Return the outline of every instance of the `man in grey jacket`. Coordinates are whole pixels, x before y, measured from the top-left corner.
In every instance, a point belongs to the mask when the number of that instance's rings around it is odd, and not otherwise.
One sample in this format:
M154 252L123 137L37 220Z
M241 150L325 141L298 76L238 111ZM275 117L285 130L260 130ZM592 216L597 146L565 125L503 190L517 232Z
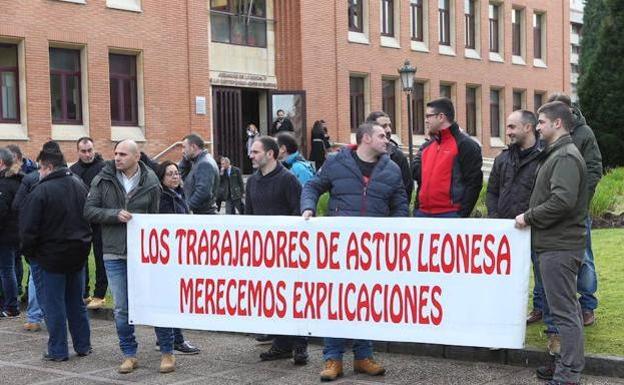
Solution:
M131 373L138 365L136 355L138 346L134 333L134 326L128 323L127 258L126 224L132 219L133 214L142 213L158 213L161 193L160 182L152 170L139 160L140 154L137 144L129 139L118 143L114 151L114 161L106 161L102 171L93 179L84 210L85 218L91 223L102 224L103 257L108 280L114 302L114 316L120 347L125 358L118 370L121 373ZM161 372L171 371L175 366L173 355L173 335L170 328L159 333L163 328L156 328L162 353Z
M220 175L217 163L205 148L205 144L202 138L196 134L190 134L185 137L183 141L184 151L184 157L179 164L179 168L184 182L183 186L185 195L190 209L194 214L216 214L217 210L216 203L216 197L218 192Z

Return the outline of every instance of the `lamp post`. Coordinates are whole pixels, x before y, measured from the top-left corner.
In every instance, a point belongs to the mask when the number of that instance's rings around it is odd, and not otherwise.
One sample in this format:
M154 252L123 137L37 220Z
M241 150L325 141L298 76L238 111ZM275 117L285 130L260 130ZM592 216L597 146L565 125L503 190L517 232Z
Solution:
M415 74L417 70L414 66L411 65L408 59L406 59L403 66L398 69L398 73L400 74L403 90L406 94L407 100L408 124L408 138L409 160L411 165L413 158L413 113L411 103L411 95L413 91L414 81Z

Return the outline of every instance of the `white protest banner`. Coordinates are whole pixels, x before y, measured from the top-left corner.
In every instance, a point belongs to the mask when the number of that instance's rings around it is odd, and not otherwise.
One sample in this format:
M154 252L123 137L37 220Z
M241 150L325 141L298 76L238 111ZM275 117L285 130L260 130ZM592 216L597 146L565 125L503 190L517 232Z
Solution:
M506 348L521 348L524 342L530 259L530 231L515 229L513 220L334 217L314 218L306 222L302 217L271 216L169 215L134 215L128 226L128 288L130 321L135 324L208 330L332 337Z

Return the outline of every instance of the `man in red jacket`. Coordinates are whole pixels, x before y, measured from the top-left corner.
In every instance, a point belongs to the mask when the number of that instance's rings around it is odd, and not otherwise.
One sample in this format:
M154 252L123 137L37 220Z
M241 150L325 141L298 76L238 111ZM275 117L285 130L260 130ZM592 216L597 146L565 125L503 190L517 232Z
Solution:
M477 142L463 132L455 121L455 113L453 103L447 98L440 98L427 103L426 107L425 123L429 133L430 139L421 146L412 165L412 174L418 185L414 216L419 217L436 217L449 218L468 217L477 201L483 182L481 149Z

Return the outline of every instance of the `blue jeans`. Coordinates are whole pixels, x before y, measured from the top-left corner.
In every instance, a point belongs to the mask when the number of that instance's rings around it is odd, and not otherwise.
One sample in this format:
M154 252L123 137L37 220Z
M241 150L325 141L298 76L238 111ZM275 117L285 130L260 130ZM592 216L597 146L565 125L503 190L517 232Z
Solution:
M45 320L49 335L48 346L48 354L55 358L65 358L69 356L67 340L67 333L68 325L72 339L73 347L76 353L86 353L91 349L89 321L86 308L82 297L84 286L84 269L74 273L53 273L39 268L39 272L35 274L35 280L39 281L39 299L43 306Z
M419 217L424 218L422 217L435 218L460 218L459 214L456 212L452 212L437 214L432 214L426 213L420 210L416 210L413 216L415 217Z
M134 325L129 324L128 319L128 301L127 278L127 260L117 259L119 260L105 260L104 263L108 281L108 285L111 291L114 303L114 315L116 328L119 340L119 345L123 355L126 357L135 357L138 346L134 332ZM161 353L173 353L173 340L174 338L173 329L169 328L160 328L156 327L155 331L159 344Z
M346 340L341 338L324 338L323 360L326 361L330 359L342 361L342 359L345 349ZM353 340L353 344L352 348L355 360L359 360L373 357L372 341L366 340Z
M39 274L40 266L34 261L30 261L30 272L28 284L28 296L27 319L27 323L39 323L43 322L44 318L43 310L40 306L38 301L35 282L34 275Z
M16 247L8 245L0 245L0 280L2 284L2 291L4 298L4 303L0 304L0 311L18 312L18 303L17 299L18 293L18 289L15 270Z

